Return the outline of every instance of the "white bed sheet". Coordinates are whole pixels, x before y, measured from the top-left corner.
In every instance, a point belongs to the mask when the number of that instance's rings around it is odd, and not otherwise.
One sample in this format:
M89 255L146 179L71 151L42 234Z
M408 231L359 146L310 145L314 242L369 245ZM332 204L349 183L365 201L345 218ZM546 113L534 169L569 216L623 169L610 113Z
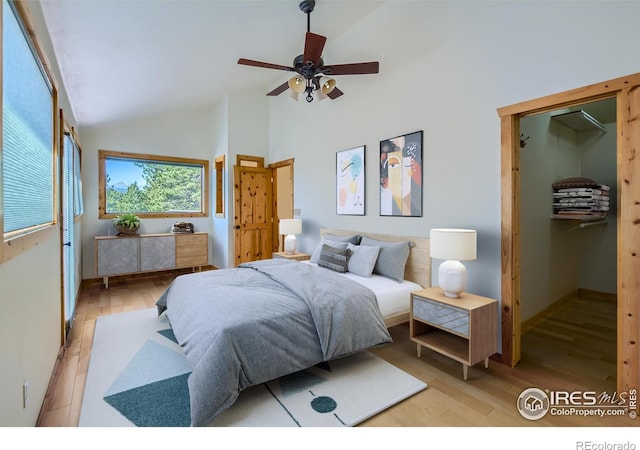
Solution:
M370 278L364 277L347 272L343 275L363 285L373 291L377 297L379 308L384 319L400 313L405 313L409 311L410 303L410 292L424 289L418 283L405 280L401 283L379 275L373 274ZM317 264L307 261L302 262L317 266Z

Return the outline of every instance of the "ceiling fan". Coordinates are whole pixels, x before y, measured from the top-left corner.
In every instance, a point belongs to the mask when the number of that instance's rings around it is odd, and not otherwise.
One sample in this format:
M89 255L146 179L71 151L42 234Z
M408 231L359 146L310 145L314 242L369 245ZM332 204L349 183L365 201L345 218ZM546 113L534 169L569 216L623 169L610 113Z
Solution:
M313 102L313 95L314 90L320 100L328 97L334 100L344 94L336 85L336 81L328 76L372 74L379 73L379 62L369 62L333 65L325 65L321 55L327 38L310 32L310 15L315 6L315 0L304 0L299 5L300 10L307 15L307 30L305 38L304 53L294 58L292 66L287 66L240 58L238 64L264 68L295 72L297 74L286 82L266 94L270 96L276 96L291 88L290 96L297 100L299 94L305 92L307 102Z

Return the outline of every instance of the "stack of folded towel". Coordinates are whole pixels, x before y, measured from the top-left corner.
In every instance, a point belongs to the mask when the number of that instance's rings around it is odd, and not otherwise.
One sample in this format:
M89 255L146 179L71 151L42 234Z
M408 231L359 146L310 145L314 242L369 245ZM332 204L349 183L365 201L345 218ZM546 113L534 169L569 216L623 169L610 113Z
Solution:
M559 181L553 184L553 207L554 215L565 217L580 216L605 217L609 210L609 195L610 187L606 185L600 184L588 178L568 178Z

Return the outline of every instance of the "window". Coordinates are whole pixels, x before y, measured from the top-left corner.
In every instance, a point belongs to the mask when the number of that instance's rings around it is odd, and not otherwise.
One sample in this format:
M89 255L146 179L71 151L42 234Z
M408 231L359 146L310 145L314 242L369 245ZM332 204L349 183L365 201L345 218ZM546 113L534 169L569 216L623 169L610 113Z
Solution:
M115 152L99 150L99 175L100 191L99 208L100 218L110 218L122 213L135 213L141 217L203 217L208 215L209 189L209 174L208 161L191 159Z
M3 73L2 160L3 230L5 240L23 235L27 232L55 223L55 190L54 163L56 155L54 149L54 106L55 90L43 62L36 43L27 37L32 34L23 27L21 6L3 0L2 8L3 24Z

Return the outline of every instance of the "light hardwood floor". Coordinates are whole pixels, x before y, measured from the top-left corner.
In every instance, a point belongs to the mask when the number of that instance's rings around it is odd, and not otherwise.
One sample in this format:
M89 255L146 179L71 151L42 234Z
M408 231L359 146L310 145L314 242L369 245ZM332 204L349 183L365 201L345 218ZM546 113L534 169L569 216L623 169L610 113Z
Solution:
M615 304L594 300L577 298L523 336L523 361L513 369L492 360L487 370L482 363L470 368L468 381L462 381L462 365L424 348L421 359L417 358L415 344L408 340L408 326L402 325L391 328L393 343L371 351L427 383L427 389L367 420L361 427L442 427L465 426L496 427L638 427L640 421L622 417L603 417L555 416L548 414L539 421L530 421L523 418L516 409L517 398L524 389L531 387L555 390L587 390L612 393L615 389ZM49 406L42 414L38 425L48 427L75 427L78 423L96 319L102 315L153 307L157 299L175 276L175 272L121 279L112 279L108 290L96 282L82 285L75 323L70 333L68 348L59 369L59 375L46 401Z

